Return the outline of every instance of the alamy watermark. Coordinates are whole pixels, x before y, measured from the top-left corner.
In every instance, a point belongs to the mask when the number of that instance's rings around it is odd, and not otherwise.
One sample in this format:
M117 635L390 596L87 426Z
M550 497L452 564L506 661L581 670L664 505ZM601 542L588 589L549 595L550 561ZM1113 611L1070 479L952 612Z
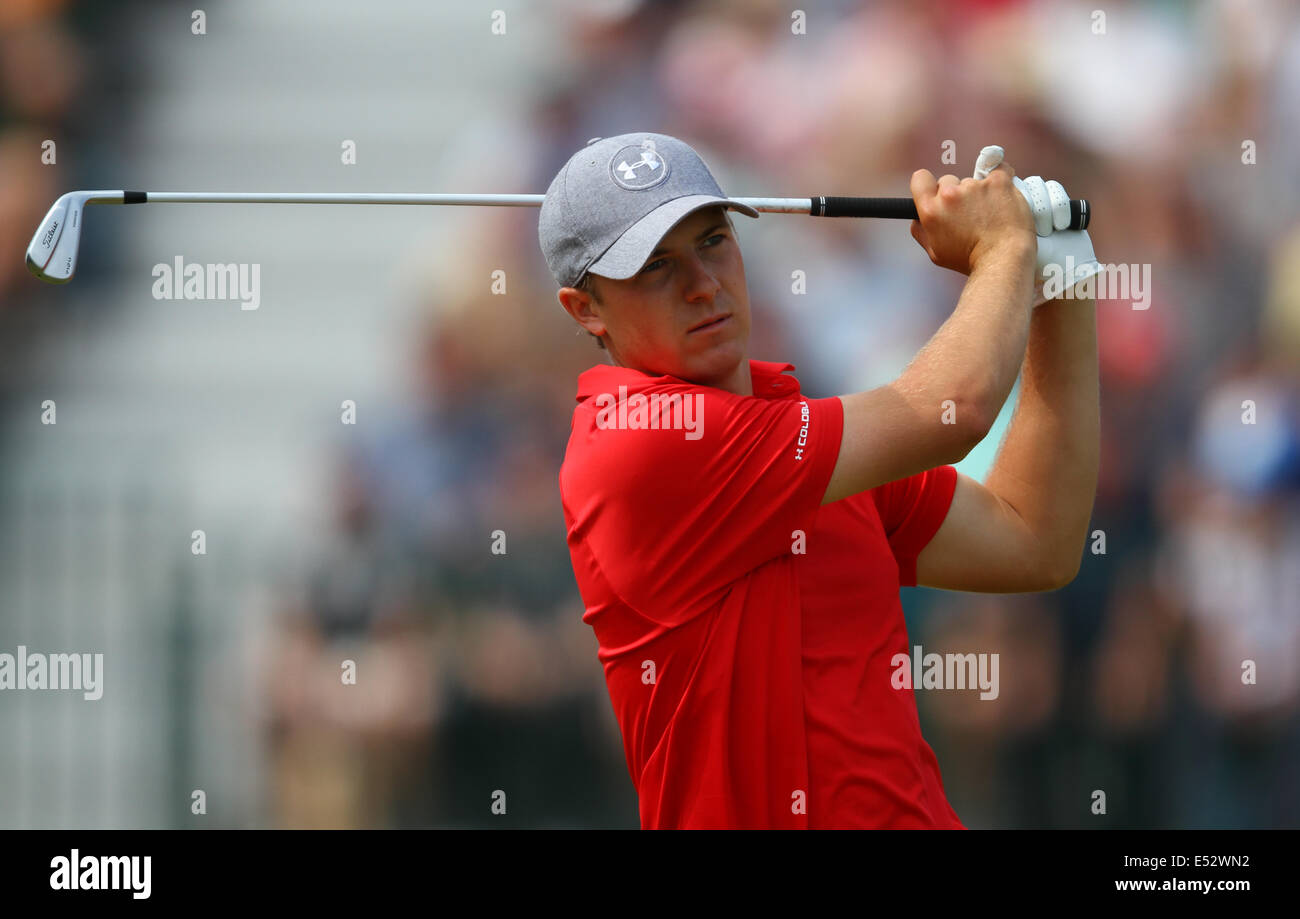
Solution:
M80 690L87 701L98 701L103 695L103 653L51 653L29 652L25 645L18 645L16 654L0 653L0 690Z
M241 263L185 263L181 256L176 256L173 265L158 263L152 268L152 275L155 279L151 289L153 299L182 300L238 300L243 311L257 310L260 305L260 265Z
M1130 300L1133 310L1147 310L1150 305L1152 264L1101 264L1099 271L1062 292L1066 279L1074 276L1076 265L1075 257L1067 254L1064 265L1050 263L1044 267L1043 295L1048 299L1077 299Z
M56 856L49 862L52 869L49 883L52 890L80 891L85 890L120 890L131 891L133 899L148 899L151 894L151 856L103 856L81 855L79 849L73 848L67 856Z
M601 429L638 430L682 430L686 440L699 440L703 435L703 394L659 393L627 395L627 386L620 385L617 396L610 393L602 393L595 396L596 426Z
M999 696L999 653L923 653L922 646L916 645L911 658L903 651L891 657L891 665L894 669L890 684L896 689L944 689L951 690L980 689L980 699L985 701L994 700Z

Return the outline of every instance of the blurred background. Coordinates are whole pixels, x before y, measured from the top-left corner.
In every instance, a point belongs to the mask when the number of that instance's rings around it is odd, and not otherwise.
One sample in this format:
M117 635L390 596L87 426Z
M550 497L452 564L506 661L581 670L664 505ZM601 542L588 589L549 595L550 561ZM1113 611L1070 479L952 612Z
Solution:
M1106 539L1066 590L1022 597L903 590L912 641L930 650L1000 652L1001 694L918 692L922 722L955 809L969 827L1297 827L1300 818L1300 8L1289 2L805 2L805 34L792 34L792 5L758 0L549 0L520 4L233 0L207 5L206 34L192 34L191 8L162 2L0 2L0 648L105 653L102 700L67 692L0 692L0 827L637 827L636 800L568 557L557 486L578 373L605 358L562 312L536 242L536 209L174 205L89 210L78 275L68 287L45 286L24 272L20 256L50 202L69 189L538 192L588 138L651 129L687 139L733 195L905 194L914 168L968 175L981 146L1000 142L1020 174L1052 176L1096 208L1091 235L1101 261L1150 266L1149 304L1099 300L1103 463L1092 528ZM755 317L754 358L794 362L806 393L820 397L881 384L896 376L952 309L963 279L933 267L900 222L737 217ZM176 259L261 265L262 304L153 299L153 266ZM993 433L958 468L982 478L1014 408L1014 393ZM357 686L342 685L340 661L356 661ZM1106 816L1089 812L1093 789L1107 792ZM1242 661L1256 662L1258 684L1242 685ZM490 812L495 789L507 792L506 815ZM492 34L493 7L505 9L505 34ZM793 271L806 272L807 293L792 294ZM194 790L206 793L206 815L191 813Z

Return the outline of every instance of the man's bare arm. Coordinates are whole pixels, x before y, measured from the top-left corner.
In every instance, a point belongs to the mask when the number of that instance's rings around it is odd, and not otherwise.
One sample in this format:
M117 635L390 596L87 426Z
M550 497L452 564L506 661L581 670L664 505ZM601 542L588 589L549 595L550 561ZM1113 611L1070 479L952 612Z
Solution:
M828 503L943 464L959 461L984 437L1011 390L1024 355L1030 323L1036 244L1029 208L1010 181L1011 171L999 170L979 182L946 176L937 183L927 170L919 170L911 181L920 219L912 231L935 263L970 275L955 310L896 380L874 390L840 397L845 410L841 450L822 503Z
M1040 562L1050 574L1052 583L1060 586L1072 580L1080 567L1098 481L1100 424L1099 387L1095 300L1051 300L1036 309L1031 324L1018 404L1013 420L984 486L1013 507L1036 538L1041 551Z

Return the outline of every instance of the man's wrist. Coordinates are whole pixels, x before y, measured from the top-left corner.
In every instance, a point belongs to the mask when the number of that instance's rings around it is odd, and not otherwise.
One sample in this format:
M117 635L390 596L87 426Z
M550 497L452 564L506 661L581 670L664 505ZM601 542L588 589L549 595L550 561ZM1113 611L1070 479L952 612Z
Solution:
M1033 233L1006 235L978 254L978 260L972 260L970 277L994 274L1003 278L1019 278L1024 284L1024 291L1032 303L1037 262L1037 239Z
M1037 254L1037 240L1034 234L1027 232L1009 234L1002 236L983 250L978 249L973 253L971 274L986 268L996 266L1002 269L1024 274L1031 283L1035 270Z

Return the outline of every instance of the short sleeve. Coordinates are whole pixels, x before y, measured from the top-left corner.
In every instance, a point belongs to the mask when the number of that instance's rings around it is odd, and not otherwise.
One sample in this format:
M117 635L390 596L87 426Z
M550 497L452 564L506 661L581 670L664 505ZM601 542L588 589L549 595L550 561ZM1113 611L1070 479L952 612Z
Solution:
M898 567L901 586L916 586L916 558L937 532L950 508L957 480L957 471L953 465L945 465L876 487L870 491Z
M790 555L796 530L809 531L838 458L843 423L842 404L838 398L765 400L681 383L654 388L655 394L692 400L700 423L694 432L671 428L654 430L601 427L589 405L579 406L561 480L565 505L572 517L571 534L586 540L605 579L621 599L649 618L666 625L682 622L711 605L742 576L776 558Z

